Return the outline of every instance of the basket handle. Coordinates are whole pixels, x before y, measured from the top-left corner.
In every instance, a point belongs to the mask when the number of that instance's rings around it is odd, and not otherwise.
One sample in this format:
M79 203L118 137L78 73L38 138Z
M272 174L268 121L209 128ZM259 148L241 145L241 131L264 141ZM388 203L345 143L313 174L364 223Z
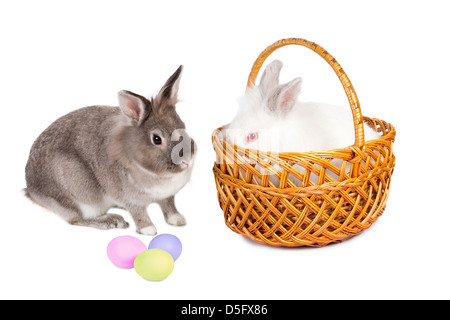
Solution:
M355 91L348 77L340 65L325 49L311 41L299 38L289 38L287 39L283 39L276 42L268 47L262 52L254 63L248 79L247 87L252 87L255 83L259 71L267 57L276 50L282 47L293 44L302 46L312 50L322 57L333 69L337 75L344 89L349 101L353 117L355 133L355 146L361 148L364 144L364 134L363 119L360 108L360 104Z

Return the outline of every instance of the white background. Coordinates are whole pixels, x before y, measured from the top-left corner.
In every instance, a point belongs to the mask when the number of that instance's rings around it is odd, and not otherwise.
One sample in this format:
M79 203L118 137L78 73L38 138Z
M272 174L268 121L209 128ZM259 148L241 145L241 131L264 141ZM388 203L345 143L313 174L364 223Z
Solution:
M1 1L0 8L0 93L1 126L0 298L5 299L444 299L450 299L449 227L450 223L448 151L449 67L448 5L443 1L309 1L183 1ZM212 169L215 158L210 136L214 129L230 121L237 108L236 100L244 91L251 65L262 50L273 42L286 37L302 37L320 44L338 60L352 81L360 99L364 115L383 119L395 125L397 134L394 150L397 158L390 196L385 213L370 229L343 243L320 248L275 248L255 243L229 230L223 222L223 215L218 205ZM55 119L77 108L96 104L117 105L117 91L125 89L147 96L155 94L180 64L186 66L181 81L179 112L200 149L191 182L177 195L177 206L189 221L185 227L168 226L164 221L158 206L150 205L149 211L159 233L172 233L181 239L185 248L171 275L162 282L145 281L132 270L115 268L106 257L106 245L118 235L135 235L147 244L152 238L135 234L130 214L121 212L130 224L130 229L104 231L68 225L55 215L31 203L21 192L25 185L24 170L30 148L35 138ZM346 97L335 75L324 61L307 49L291 46L280 50L273 56L283 60L282 82L301 75L305 81L301 99L347 105Z

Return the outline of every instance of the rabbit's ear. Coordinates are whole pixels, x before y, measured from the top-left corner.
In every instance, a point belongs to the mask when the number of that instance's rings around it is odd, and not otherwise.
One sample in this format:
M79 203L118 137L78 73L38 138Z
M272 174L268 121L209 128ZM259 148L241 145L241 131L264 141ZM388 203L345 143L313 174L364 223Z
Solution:
M300 91L302 79L301 78L297 78L285 84L279 86L272 91L267 98L267 106L270 111L276 112L280 114L286 114L292 109L295 104Z
M277 60L274 60L274 61L267 65L266 69L265 69L260 81L259 87L260 87L263 94L264 95L265 95L269 94L272 89L279 85L279 77L280 71L283 65L281 61Z
M157 97L157 98L160 102L161 103L165 102L168 104L175 105L177 101L177 97L178 93L180 80L183 67L181 64L179 67L171 77L167 80L165 84L160 91Z
M119 105L123 113L128 117L139 125L146 117L148 113L147 107L148 100L141 96L125 90L123 90L118 93Z

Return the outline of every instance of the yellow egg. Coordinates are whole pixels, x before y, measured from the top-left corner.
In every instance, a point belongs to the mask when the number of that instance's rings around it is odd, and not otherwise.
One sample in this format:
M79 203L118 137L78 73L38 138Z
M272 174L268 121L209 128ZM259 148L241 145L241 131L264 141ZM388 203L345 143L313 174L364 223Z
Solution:
M166 251L161 249L148 249L137 256L134 262L134 268L137 273L142 277L148 280L157 281L162 280L166 278L172 273L174 266L174 260L172 256Z

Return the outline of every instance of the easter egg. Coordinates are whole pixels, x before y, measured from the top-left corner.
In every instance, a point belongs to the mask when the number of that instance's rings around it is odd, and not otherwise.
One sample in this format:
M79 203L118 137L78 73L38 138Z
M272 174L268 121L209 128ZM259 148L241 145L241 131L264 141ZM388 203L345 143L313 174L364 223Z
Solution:
M140 240L134 237L130 236L120 236L115 238L108 244L107 249L107 255L113 264L121 268L131 269L134 265L134 261L136 257L147 249L145 244Z
M182 245L180 240L176 236L169 234L162 234L153 238L150 243L148 247L149 249L156 248L164 250L171 254L175 262L178 258L181 254L182 250Z
M162 280L166 278L172 273L174 266L174 260L170 254L166 251L161 249L148 249L137 256L134 262L134 267L136 272L142 277L148 280L158 281Z

